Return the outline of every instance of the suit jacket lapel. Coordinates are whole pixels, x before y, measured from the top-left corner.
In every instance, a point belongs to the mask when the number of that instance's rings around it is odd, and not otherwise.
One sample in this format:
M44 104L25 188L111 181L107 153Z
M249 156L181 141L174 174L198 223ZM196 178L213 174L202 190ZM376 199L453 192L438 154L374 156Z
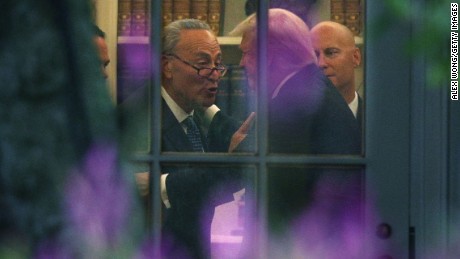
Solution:
M163 99L162 104L162 140L163 142L162 151L181 152L193 152L193 148L186 135L180 123L179 123L169 107ZM207 146L203 134L200 129L202 140L203 146L206 152L207 150ZM199 123L195 120L197 123L199 128Z
M362 98L358 95L358 103L357 118L358 122L361 122L362 121L363 111L363 102Z
M173 114L169 107L163 99L162 104L162 143L163 141L162 151L190 152L192 151L192 147L188 140L188 139L182 127Z

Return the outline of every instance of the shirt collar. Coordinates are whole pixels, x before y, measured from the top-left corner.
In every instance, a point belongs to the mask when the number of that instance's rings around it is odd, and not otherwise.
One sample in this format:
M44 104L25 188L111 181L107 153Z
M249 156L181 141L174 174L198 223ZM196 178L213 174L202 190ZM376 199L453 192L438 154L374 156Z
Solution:
M352 102L351 101L348 105L353 114L355 118L357 118L358 104L359 103L358 99L358 95L355 91L355 96Z

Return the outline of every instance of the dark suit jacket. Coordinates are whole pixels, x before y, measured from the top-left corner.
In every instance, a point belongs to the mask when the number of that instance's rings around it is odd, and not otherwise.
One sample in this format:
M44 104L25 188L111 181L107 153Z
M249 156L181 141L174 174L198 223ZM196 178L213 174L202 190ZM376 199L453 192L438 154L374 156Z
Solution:
M359 131L360 137L361 135L361 140L364 139L364 135L362 135L364 131L363 132L364 127L364 123L363 119L364 113L364 103L362 98L358 94L358 107L356 119L358 123Z
M164 164L160 167L163 173L169 173L166 182L168 197L171 204L171 209L164 208L163 228L164 252L167 258L181 258L186 255L195 258L208 258L210 254L210 229L215 206L233 200L233 193L242 188L238 172L222 166L182 164ZM162 151L169 152L192 152L192 147L180 124L163 100L162 125ZM214 118L209 128L207 139L202 134L205 151L226 152L232 135L236 131L237 123L219 112ZM199 126L199 120L195 120Z
M215 206L233 200L233 193L241 189L241 173L237 170L233 170L226 166L216 166L185 163L180 164L164 163L160 165L162 173L169 173L166 183L168 197L172 207L168 210L163 206L162 231L163 236L162 251L166 258L210 258L210 229ZM148 118L151 116L149 106L150 101L148 92L143 90L137 92L119 106L120 121L123 131L123 141L128 147L126 152L141 151L147 151L149 146L150 127ZM162 139L161 148L163 152L192 152L192 147L183 129L163 99L162 104L162 125L161 129ZM214 116L206 136L202 133L202 141L206 152L227 152L231 137L239 126L238 122L219 112ZM131 165L133 172L139 172L149 170L143 166ZM200 122L198 116L194 116L197 124L200 129Z
M269 135L270 151L277 153L329 154L360 154L360 139L357 133L358 129L354 116L339 93L329 80L313 65L309 65L288 80L277 96L269 102Z
M328 154L360 154L361 150L360 135L356 120L348 106L340 94L332 84L315 65L308 65L290 79L286 83L275 98L269 101L269 152L274 153L307 154L323 155ZM273 231L285 231L294 219L309 209L310 205L315 198L315 189L324 178L342 187L347 183L353 191L343 192L354 197L340 197L344 200L355 199L359 193L359 174L346 174L342 171L323 167L316 167L303 164L288 166L279 165L269 167L268 173L269 207L269 223ZM325 199L331 199L327 203L341 203L336 201L337 195L331 187L331 192L323 195Z

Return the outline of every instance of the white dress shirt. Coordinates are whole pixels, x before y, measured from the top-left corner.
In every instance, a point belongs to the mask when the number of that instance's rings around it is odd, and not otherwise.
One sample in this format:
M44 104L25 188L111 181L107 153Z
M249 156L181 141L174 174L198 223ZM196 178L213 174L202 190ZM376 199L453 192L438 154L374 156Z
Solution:
M356 119L357 117L357 116L359 100L357 92L355 92L355 96L352 102L351 101L348 105L353 114Z
M166 103L171 110L175 117L181 124L183 128L184 132L186 132L186 129L184 125L182 125L182 122L190 116L193 116L193 111L190 113L186 113L171 97L163 87L161 89L161 94ZM167 193L166 180L168 173L162 173L160 178L160 182L161 198L167 209L171 207Z

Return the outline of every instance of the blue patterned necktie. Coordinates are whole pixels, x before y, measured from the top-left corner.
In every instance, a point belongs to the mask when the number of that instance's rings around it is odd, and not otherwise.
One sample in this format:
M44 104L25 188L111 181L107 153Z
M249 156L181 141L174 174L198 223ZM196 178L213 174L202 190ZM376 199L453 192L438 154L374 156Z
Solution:
M204 150L201 139L201 135L199 130L195 122L194 121L192 116L188 116L183 122L186 127L186 134L192 145L194 153L195 152L204 152Z

